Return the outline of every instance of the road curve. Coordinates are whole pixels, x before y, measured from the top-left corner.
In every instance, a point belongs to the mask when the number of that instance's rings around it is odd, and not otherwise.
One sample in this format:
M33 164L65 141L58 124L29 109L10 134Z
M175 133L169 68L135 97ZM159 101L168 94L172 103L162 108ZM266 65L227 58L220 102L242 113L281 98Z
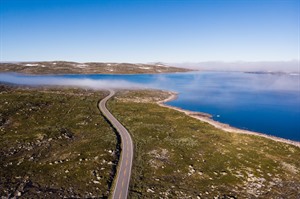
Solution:
M100 110L103 114L111 123L117 131L119 133L121 140L121 151L120 158L117 169L117 173L115 178L114 180L115 184L112 196L113 199L125 199L127 198L130 179L131 173L132 164L133 156L133 143L130 135L123 125L110 113L106 107L106 103L115 93L115 91L111 90L109 90L110 94L99 102L98 106Z

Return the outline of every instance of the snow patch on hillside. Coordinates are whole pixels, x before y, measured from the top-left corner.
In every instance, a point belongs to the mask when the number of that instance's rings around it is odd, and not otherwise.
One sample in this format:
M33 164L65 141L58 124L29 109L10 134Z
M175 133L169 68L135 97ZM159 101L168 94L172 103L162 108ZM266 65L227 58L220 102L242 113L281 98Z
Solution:
M25 66L38 66L40 64L25 64Z
M147 67L143 66L138 68L143 69L147 70L151 69L151 67Z

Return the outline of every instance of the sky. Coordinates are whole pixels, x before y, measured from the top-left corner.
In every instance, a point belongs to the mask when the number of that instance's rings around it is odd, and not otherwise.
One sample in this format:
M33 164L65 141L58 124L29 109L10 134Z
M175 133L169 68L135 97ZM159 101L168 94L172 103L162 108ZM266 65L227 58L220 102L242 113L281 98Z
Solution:
M102 62L130 62L137 63L160 62L179 63L188 62L221 61L229 62L236 61L280 61L299 60L299 20L300 0L294 0L0 0L0 61L48 61L59 60L83 62L95 61Z

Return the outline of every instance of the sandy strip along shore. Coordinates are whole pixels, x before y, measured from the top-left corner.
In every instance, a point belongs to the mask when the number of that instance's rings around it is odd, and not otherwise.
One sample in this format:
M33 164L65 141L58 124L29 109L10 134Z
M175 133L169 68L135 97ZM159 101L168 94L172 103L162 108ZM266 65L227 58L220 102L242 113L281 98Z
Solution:
M184 113L189 116L197 119L201 121L206 122L210 124L219 129L223 130L227 132L237 133L244 134L260 136L266 138L271 139L275 141L281 142L289 144L296 146L300 148L300 142L290 140L260 133L241 129L236 128L220 122L211 119L211 115L206 113L196 112L186 110L168 105L165 104L165 102L171 101L175 99L176 99L178 94L173 92L169 92L170 96L166 99L158 102L159 106L170 108Z

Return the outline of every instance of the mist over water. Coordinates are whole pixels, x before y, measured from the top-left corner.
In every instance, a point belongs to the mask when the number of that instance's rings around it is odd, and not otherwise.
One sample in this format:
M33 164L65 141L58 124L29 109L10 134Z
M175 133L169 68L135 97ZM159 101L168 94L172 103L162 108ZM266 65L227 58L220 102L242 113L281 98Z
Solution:
M131 88L133 89L140 88L144 88L145 85L138 83L133 83L124 79L116 80L112 78L107 79L103 77L97 78L87 76L83 75L44 75L46 76L38 75L27 75L15 73L0 73L0 81L14 84L18 84L34 86L38 85L61 86L68 86L88 88L95 89L114 89L112 88L125 89Z
M190 73L162 74L150 75L145 74L141 75L62 75L33 76L10 73L0 73L0 81L17 84L34 85L56 85L75 86L96 89L118 88L125 89L155 88L175 91L179 93L178 99L167 103L188 110L204 112L211 114L215 120L229 124L236 127L264 133L284 138L300 141L300 77L288 75L254 74L235 72L192 72Z

